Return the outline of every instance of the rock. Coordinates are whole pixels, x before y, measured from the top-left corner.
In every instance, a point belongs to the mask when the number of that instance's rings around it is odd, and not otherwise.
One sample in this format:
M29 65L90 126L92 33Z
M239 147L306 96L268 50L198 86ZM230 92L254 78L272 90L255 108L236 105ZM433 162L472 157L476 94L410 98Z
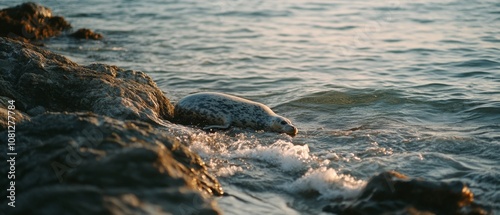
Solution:
M55 54L44 49L5 38L0 38L0 96L8 97L16 101L17 110L35 115L48 111L60 112L65 111L73 112L82 111L89 111L94 113L119 119L128 119L155 122L162 120L171 120L173 116L173 106L149 76L140 71L126 70L113 66L98 64L94 64L87 66L81 66L60 55Z
M17 110L18 109L9 109L8 107L10 106L9 101L13 101L13 100L8 97L0 96L0 129L8 129L8 126L14 126L19 123L25 121L29 121L30 117L26 114ZM14 106L12 107L15 107L15 102L14 102ZM8 117L11 116L11 118Z
M72 28L68 21L67 21L62 17L52 15L52 11L48 8L31 2L27 2L17 6L0 10L0 37L7 37L25 42L30 42L37 45L43 45L39 40L60 35L61 33L69 30ZM73 33L69 34L70 37L85 39L99 40L103 38L102 34L96 33L89 29L83 28Z
M324 207L322 211L340 214L443 214L491 214L488 210L478 205L473 202L473 194L466 185L461 182L439 182L427 181L419 179L410 179L404 175L394 171L384 172L370 179L366 186L361 193L356 199L338 204L334 204Z
M57 16L52 16L52 12L49 8L30 2L10 8L0 10L0 36L5 37L18 38L30 40L39 40L59 35L62 32L71 28L71 26L63 17Z
M90 113L47 113L32 118L31 121L19 124L16 128L17 143L16 148L18 155L16 159L16 207L8 214L94 214L157 214L189 214L193 213L219 214L213 202L208 199L208 195L222 195L222 190L217 180L208 173L205 165L199 156L193 153L164 130L140 121L122 121ZM1 154L7 154L7 147L1 147ZM4 197L0 207L8 207ZM1 189L1 195L8 196L6 189ZM1 132L0 135L6 136L6 132Z
M100 64L81 66L62 56L32 45L0 37L0 121L0 135L6 137L9 132L7 127L8 110L15 111L15 150L17 154L15 167L16 207L7 206L8 198L0 199L0 210L11 214L220 214L211 195L222 195L223 191L218 181L208 173L204 163L199 157L178 141L172 132L175 126L167 121L172 118L173 106L149 76L141 72ZM8 151L8 147L0 147L0 154L6 155ZM8 197L7 189L1 189L0 194ZM15 101L15 108L9 107L11 100ZM5 167L0 173L7 175ZM2 185L8 181L2 178Z
M86 39L99 40L103 38L103 37L101 34L93 32L92 30L88 29L82 28L71 34L69 35L71 36L78 39Z

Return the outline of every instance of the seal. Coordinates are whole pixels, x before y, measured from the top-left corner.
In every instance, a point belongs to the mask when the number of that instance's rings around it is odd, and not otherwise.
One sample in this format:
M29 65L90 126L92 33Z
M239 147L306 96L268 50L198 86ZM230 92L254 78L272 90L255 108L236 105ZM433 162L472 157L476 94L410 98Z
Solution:
M263 104L227 94L211 92L204 92L190 95L183 98L175 105L174 112L174 120L179 123L191 125L202 126L204 130L219 129L227 129L232 126L244 128L251 128L257 130L261 130L281 133L285 133L291 136L295 136L299 131L288 119L274 113L270 108Z

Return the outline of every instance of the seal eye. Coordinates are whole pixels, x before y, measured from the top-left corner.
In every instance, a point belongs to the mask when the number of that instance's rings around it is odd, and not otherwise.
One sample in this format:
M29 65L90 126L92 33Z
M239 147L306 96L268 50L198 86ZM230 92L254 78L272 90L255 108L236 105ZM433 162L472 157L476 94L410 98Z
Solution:
M280 124L282 125L286 125L288 123L285 121L281 121Z

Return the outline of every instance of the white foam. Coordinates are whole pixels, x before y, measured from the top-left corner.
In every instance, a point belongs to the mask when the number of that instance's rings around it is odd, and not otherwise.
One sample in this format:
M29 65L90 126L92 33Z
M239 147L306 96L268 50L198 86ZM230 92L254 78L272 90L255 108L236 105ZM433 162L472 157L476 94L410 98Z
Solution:
M205 159L209 159L213 157L217 157L220 159L230 160L235 159L245 159L264 161L277 166L284 171L302 171L307 169L307 163L314 158L310 154L308 145L295 145L288 141L282 140L278 140L269 145L265 145L259 142L259 140L255 138L236 137L236 139L219 134L199 134L192 134L189 138L191 143L189 148Z
M255 159L268 162L279 166L284 171L291 171L300 170L306 168L306 163L311 160L311 157L308 145L295 145L289 142L281 140L279 140L274 143L268 146L262 145L258 145L254 147L245 147L241 148L233 153L232 157L248 158Z
M338 174L334 169L325 167L321 167L317 169L310 168L301 178L296 180L290 184L284 185L284 188L290 192L294 192L297 193L315 191L319 193L321 198L330 199L334 199L340 197L344 197L348 198L353 197L358 194L363 187L366 183L365 181L361 180L357 180L349 175L342 174Z
M229 166L218 168L216 172L215 173L216 176L221 177L228 177L233 175L239 172L242 172L243 170L243 168L239 166L231 165Z
M203 135L196 134L192 136L191 136L193 140L192 139L192 144L188 148L199 155L204 158L207 158L214 153L214 150L210 144L208 144L208 141L204 141L207 139L203 138Z
M190 136L191 143L190 149L196 152L206 159L210 160L209 165L214 174L220 177L229 177L239 172L252 171L250 170L244 170L245 166L236 165L230 161L236 162L243 161L251 168L252 164L251 160L263 161L272 164L280 170L284 172L301 173L307 170L307 172L299 178L281 187L287 191L297 193L314 191L320 194L319 198L330 199L335 199L339 197L349 198L358 194L366 182L345 174L340 174L335 170L327 167L331 159L336 160L354 160L359 159L353 154L348 154L341 156L335 153L329 153L321 158L312 155L307 144L303 145L296 145L286 140L275 140L269 144L264 144L260 142L263 139L247 138L242 136L234 137L230 137L219 134L195 134Z
M204 158L210 159L212 155L223 154L227 154L228 152L227 145L225 144L227 137L221 134L215 133L210 134L200 133L193 133L182 138L185 140L183 141L190 142L189 149L198 154Z

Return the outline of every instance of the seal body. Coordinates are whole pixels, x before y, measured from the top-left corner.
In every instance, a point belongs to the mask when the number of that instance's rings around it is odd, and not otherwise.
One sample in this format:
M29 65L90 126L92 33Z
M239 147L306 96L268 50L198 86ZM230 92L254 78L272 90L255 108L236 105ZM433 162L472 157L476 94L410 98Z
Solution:
M257 130L262 130L288 134L292 136L296 135L298 131L296 127L287 119L274 113L270 108L263 104L238 97L221 93L203 92L205 93L198 93L187 96L182 99L175 105L174 112L174 120L179 123L192 125L203 126L205 130L216 129L226 129L232 126L244 128L251 128Z

